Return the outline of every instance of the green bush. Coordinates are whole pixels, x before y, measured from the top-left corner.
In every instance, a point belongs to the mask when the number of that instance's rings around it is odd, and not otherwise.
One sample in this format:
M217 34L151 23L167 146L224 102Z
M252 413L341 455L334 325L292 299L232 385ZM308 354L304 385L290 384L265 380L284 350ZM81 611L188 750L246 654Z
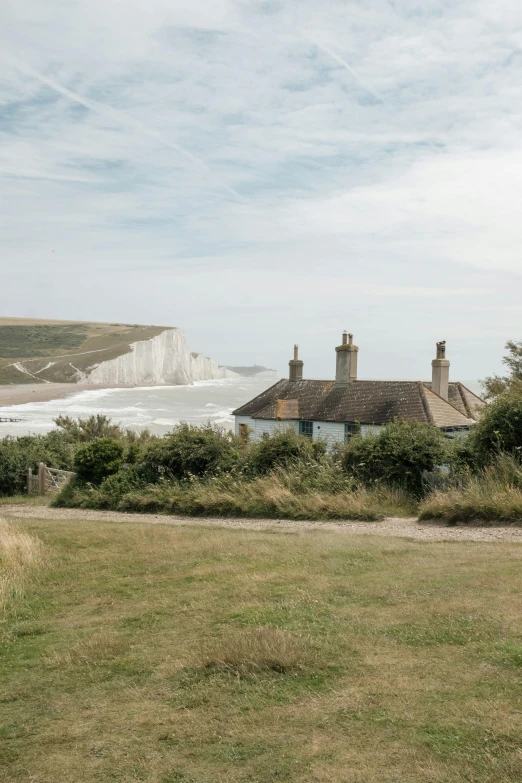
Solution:
M297 461L310 461L324 453L325 447L321 441L314 443L310 438L297 435L294 430L289 428L276 431L270 435L266 435L251 445L245 469L250 473L258 475L266 475L276 468L289 466Z
M501 395L487 406L471 436L471 441L475 447L480 458L483 463L489 462L494 455L502 451L518 454L522 454L522 393L513 390Z
M26 484L26 477L28 466L28 455L18 447L15 440L6 438L0 444L0 496L6 496L18 494L24 491L24 484Z
M448 442L435 426L397 422L385 426L379 434L365 437L359 436L352 438L340 452L340 459L343 469L366 485L380 483L401 488L416 497L422 496L425 491L423 471L432 471L439 465L446 461L448 454Z
M123 497L128 494L139 491L143 491L146 485L140 472L135 466L123 467L117 472L104 479L99 486L89 486L78 479L68 482L53 500L52 505L56 507L76 507L98 509L110 509L117 510Z
M165 475L180 479L230 472L239 464L242 448L241 441L228 431L208 425L203 427L185 424L181 424L162 439L150 444L145 452L142 464L144 474L149 482L155 482Z
M473 474L480 470L481 465L479 456L475 445L473 432L468 437L461 437L448 441L447 448L447 461L451 469L453 476L457 476L465 478L468 475Z
M44 436L25 436L17 438L9 437L0 440L0 496L7 496L24 493L26 489L28 469L37 470L39 462L43 462L50 467L66 469L73 469L74 451L67 439L60 432L52 432Z
M139 469L133 466L126 468L122 468L116 473L104 479L99 488L99 493L103 503L103 507L112 508L116 508L124 495L130 492L134 492L144 487L145 482Z
M102 438L79 448L75 457L75 467L79 480L83 482L98 485L107 477L117 472L122 465L124 449L120 443L110 438Z

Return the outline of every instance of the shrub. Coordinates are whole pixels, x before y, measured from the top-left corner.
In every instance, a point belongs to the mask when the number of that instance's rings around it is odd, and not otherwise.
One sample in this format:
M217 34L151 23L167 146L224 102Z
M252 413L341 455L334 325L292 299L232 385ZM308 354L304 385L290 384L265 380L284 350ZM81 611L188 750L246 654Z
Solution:
M277 431L270 435L266 435L252 445L250 449L247 464L247 470L252 473L260 475L265 475L278 467L285 467L299 460L312 460L324 450L323 444L319 442L314 443L310 438L298 435L289 428Z
M146 450L142 464L145 475L150 482L159 480L164 474L179 479L184 479L194 476L215 475L233 470L239 463L242 445L239 439L225 430L208 425L203 427L185 424L181 424L161 440L152 443Z
M423 478L423 471L432 471L447 459L448 443L441 432L434 426L397 422L385 426L378 435L365 437L359 436L352 438L340 453L340 458L343 469L368 486L378 482L402 488L416 497L422 496L425 490Z
M28 459L27 455L19 448L14 439L5 438L0 444L0 495L7 496L22 493L26 482L26 473L29 466L27 461Z
M66 469L71 469L73 465L74 453L70 443L59 433L53 432L43 436L25 436L18 438L6 437L0 441L0 496L11 496L25 492L27 471L30 467L35 472L42 461L51 467Z
M75 458L75 467L79 480L97 485L101 483L106 477L117 472L122 465L124 449L120 443L110 438L101 438L78 449Z
M116 508L124 495L130 492L137 491L145 486L145 482L139 470L135 467L121 468L119 471L103 480L99 489L103 507L110 508Z
M87 486L78 479L68 482L52 502L53 507L76 507L98 509L110 509L117 510L123 497L127 494L144 489L145 483L138 469L133 466L128 468L123 467L116 473L109 476L102 481L100 486Z
M447 442L447 461L450 466L453 476L464 477L472 473L476 473L481 468L479 455L474 440L473 431L468 437L460 437Z
M497 397L494 401L487 406L471 436L472 441L483 464L491 460L492 456L501 451L507 451L513 453L522 453L522 392L510 391Z

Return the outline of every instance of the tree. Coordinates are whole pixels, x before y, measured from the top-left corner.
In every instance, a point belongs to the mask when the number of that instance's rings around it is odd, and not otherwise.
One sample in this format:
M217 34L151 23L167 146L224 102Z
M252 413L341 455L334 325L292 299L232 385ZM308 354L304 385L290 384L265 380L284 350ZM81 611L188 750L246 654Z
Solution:
M506 343L505 347L508 352L502 361L509 369L509 374L503 377L496 375L488 377L481 382L484 389L484 394L486 398L491 399L511 389L516 390L522 393L522 341L510 341Z
M118 425L112 424L111 420L106 416L102 414L97 414L84 419L80 419L76 420L67 416L60 416L55 419L55 424L75 442L90 442L100 438L110 438L119 440L123 437L124 433Z
M505 450L518 456L522 455L522 395L519 390L512 385L508 390L498 396L487 407L470 437L482 462L487 464L495 454Z

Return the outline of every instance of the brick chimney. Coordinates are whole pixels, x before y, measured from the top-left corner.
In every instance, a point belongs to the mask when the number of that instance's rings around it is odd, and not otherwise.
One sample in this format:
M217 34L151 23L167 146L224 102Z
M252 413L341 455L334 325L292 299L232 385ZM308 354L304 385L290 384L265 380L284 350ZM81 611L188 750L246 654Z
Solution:
M450 363L446 358L446 341L441 341L436 344L437 351L436 358L432 362L432 390L444 399L448 401L449 389L449 371Z
M349 334L345 331L342 337L342 344L336 348L336 386L347 386L357 380L357 363L358 347L353 344L353 335Z
M294 358L289 363L289 381L294 382L301 381L303 377L303 361L299 360L298 355L298 345L294 345Z

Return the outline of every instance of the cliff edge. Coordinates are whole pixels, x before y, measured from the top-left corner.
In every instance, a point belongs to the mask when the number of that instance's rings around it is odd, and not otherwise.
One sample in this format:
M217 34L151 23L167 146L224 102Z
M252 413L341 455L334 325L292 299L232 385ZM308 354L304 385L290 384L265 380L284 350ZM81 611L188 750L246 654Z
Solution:
M219 365L212 359L190 351L183 331L177 328L120 324L109 324L85 322L48 321L28 319L0 318L0 384L43 383L78 383L104 386L119 385L169 385L188 384L194 381L239 377L237 373Z

